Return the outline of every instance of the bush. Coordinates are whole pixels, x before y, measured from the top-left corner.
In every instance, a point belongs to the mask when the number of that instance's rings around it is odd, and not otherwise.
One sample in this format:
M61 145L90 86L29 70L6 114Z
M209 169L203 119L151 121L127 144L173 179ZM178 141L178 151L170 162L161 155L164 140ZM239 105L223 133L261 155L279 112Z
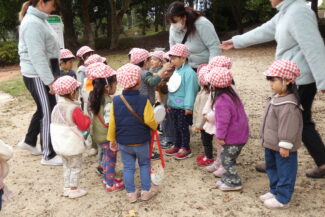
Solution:
M18 46L17 42L1 42L0 45L0 66L10 65L19 63Z

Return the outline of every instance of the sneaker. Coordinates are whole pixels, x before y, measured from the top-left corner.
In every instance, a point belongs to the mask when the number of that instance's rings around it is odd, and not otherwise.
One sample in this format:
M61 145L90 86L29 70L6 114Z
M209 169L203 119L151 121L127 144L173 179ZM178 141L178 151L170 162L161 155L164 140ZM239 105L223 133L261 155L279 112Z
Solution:
M264 194L259 197L259 199L263 202L269 199L274 198L275 198L275 194L274 196L271 192L268 192Z
M310 178L325 178L325 165L322 165L322 166L309 170L306 172L306 176Z
M162 150L163 149L167 149L172 147L173 145L173 143L171 142L165 142L161 143Z
M205 153L203 153L196 158L197 162L198 162L204 158L205 157Z
M264 206L270 209L284 209L289 207L289 203L287 204L283 204L280 202L275 198L271 198L264 201Z
M204 157L204 158L198 161L197 164L200 166L206 166L211 164L215 161L213 159L209 159L206 157Z
M218 168L217 164L215 160L211 165L207 166L204 168L206 171L211 173L216 171L217 169L218 171L219 166Z
M89 155L91 156L95 156L97 154L97 150L95 148L91 148L89 151Z
M213 173L214 176L218 177L222 177L224 173L225 172L223 167L222 166L220 167L215 171Z
M55 166L59 166L63 164L62 158L60 156L56 155L55 157L49 160L44 160L46 159L42 158L41 163L43 165Z
M242 186L233 186L233 187L226 185L228 184L222 183L217 187L221 190L224 191L237 191L242 189Z
M220 180L219 179L216 183L215 181L215 186L219 188L219 186L220 186L224 183Z
M69 194L70 195L68 195L70 199L72 199L76 198L81 197L87 194L87 191L83 189L79 188L78 188L74 190L71 190L70 188Z
M160 158L160 154L156 152L152 152L152 154L151 159L154 160L159 160Z
M135 203L137 200L139 196L139 191L137 188L135 192L127 193L127 200L131 203Z
M113 186L106 185L106 192L113 192L122 190L126 187L125 186L123 182L114 182Z
M263 173L266 173L266 168L265 163L258 163L260 164L256 164L255 167L256 171Z
M179 152L177 151L181 150L175 146L165 151L165 154L168 156L173 156L177 153Z
M192 154L191 150L186 150L185 148L181 148L175 155L174 157L176 158L174 159L181 160L188 158L192 156Z
M42 152L40 151L35 147L31 146L23 141L22 141L18 143L17 146L22 149L29 151L31 154L36 156L38 155L42 155Z
M68 197L69 196L70 188L66 188L66 186L63 190L63 195L64 197Z
M99 175L103 175L103 168L100 166L99 165L96 169L96 173Z
M149 200L156 195L157 195L158 191L158 190L152 187L150 187L152 188L148 191L141 190L141 198L139 198L143 201L145 201Z

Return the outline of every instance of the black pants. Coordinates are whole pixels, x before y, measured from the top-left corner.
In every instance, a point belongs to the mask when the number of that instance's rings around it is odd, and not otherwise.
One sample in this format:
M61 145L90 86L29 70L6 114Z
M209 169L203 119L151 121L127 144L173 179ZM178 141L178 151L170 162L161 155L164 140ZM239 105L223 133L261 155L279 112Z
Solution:
M2 197L4 192L3 189L0 189L0 212L2 208Z
M51 113L56 103L55 95L49 94L49 90L48 86L44 85L40 78L31 78L23 77L24 82L26 87L31 94L37 106L37 110L32 117L25 139L25 143L26 143L36 148L37 138L38 134L40 134L41 142L40 140L43 155L46 160L52 159L56 154L53 149L50 136L50 129Z
M201 140L203 144L204 148L204 150L205 154L208 159L212 159L213 157L213 147L212 143L213 139L213 135L207 133L203 130L201 130Z
M300 85L298 90L302 106L304 110L302 113L303 117L303 130L302 139L309 153L314 160L317 166L325 165L325 147L323 142L318 132L316 131L314 122L312 120L312 114L311 110L313 101L317 91L315 83L305 85Z

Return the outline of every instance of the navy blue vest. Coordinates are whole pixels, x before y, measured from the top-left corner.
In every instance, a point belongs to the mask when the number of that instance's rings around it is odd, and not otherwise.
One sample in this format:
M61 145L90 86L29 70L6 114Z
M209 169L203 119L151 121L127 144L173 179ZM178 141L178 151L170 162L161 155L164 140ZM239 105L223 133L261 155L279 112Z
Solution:
M149 127L143 124L131 113L122 100L118 95L113 98L114 110L115 121L116 127L116 138L118 143L122 145L137 144L142 144L150 141L150 131L151 131ZM143 114L148 99L146 95L141 95L138 90L123 90L122 93L126 100L131 106L136 113L144 120Z

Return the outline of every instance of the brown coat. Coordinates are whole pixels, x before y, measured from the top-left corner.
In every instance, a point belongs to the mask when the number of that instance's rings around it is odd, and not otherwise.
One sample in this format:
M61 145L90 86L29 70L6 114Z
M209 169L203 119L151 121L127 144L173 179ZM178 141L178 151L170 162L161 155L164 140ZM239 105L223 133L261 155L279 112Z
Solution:
M280 147L290 149L290 152L295 152L301 145L303 124L301 108L297 106L297 100L293 94L289 94L285 96L274 96L270 97L267 103L261 128L260 134L261 140L263 147L278 151Z

